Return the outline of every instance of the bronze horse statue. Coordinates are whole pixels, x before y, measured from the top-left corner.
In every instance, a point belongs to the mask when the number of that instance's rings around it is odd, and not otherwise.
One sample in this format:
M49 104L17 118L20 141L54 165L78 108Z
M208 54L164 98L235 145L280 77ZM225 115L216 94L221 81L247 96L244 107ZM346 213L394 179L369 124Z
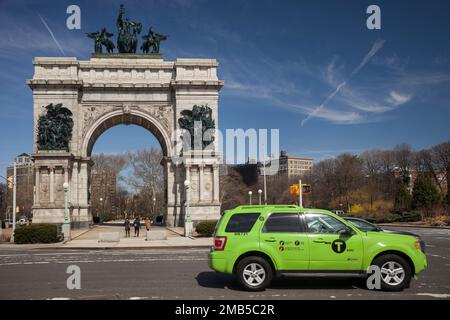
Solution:
M159 34L153 31L152 27L149 28L149 33L141 38L145 39L144 40L143 44L141 46L141 50L145 53L149 53L149 52L151 48L151 54L158 54L160 50L160 42L164 40L168 40L166 35Z

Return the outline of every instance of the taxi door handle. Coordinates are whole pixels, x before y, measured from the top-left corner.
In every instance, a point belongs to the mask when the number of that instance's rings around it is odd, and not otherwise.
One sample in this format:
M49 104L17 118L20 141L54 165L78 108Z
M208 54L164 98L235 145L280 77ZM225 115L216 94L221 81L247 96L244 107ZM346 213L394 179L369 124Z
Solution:
M322 238L318 238L318 240L313 240L314 243L325 243L325 242Z
M277 240L274 238L268 238L264 240L267 242L274 242Z

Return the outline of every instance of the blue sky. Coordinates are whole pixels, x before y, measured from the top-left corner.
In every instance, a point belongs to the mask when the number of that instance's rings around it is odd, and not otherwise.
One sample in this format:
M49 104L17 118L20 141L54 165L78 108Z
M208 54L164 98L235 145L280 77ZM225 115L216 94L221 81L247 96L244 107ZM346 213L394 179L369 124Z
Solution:
M145 31L151 24L158 31L171 37L161 45L164 59L205 57L219 59L219 77L226 81L219 100L219 128L280 128L280 145L290 153L320 159L344 152L358 153L370 148L390 148L404 141L418 150L450 139L450 33L450 1L358 1L354 0L328 1L215 1L211 0L143 1L36 1L0 0L0 171L4 173L6 164L10 163L16 154L32 151L32 102L31 91L24 82L33 75L32 58L36 56L73 56L87 60L93 50L92 41L85 36L85 32L95 31L105 26L113 33L119 4L123 2L128 16L143 23ZM96 143L94 152L121 152L157 144L154 137L143 129L132 126L117 126L105 132ZM366 9L372 3L381 7L382 30L367 30L366 25ZM81 7L81 30L67 30L66 25L66 7L75 3ZM61 47L61 51L42 22L40 15L48 25Z

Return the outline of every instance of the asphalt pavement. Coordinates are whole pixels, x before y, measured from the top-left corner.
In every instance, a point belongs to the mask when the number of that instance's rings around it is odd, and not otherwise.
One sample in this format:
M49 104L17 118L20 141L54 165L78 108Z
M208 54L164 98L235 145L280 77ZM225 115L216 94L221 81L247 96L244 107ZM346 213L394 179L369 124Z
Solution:
M208 268L208 250L203 248L181 249L89 250L43 249L28 250L0 249L0 299L184 299L353 299L450 299L450 229L401 228L421 235L426 242L426 253L428 260L428 267L416 280L412 280L411 287L401 292L384 292L368 290L360 279L342 278L287 278L274 280L270 288L262 292L255 293L243 291L239 288L233 276L216 273ZM70 265L80 266L81 275L81 289L68 290L66 283L71 274L65 273Z

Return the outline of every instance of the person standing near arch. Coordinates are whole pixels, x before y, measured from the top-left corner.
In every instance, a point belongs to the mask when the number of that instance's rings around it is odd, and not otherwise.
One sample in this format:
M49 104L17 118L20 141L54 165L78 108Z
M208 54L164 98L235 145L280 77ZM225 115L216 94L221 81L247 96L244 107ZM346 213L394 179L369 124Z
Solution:
M136 217L133 223L134 227L134 233L135 237L139 237L139 233L141 225L141 224L139 216L137 217Z
M125 237L130 237L130 222L128 218L126 218L125 221L124 225L125 227L125 233L126 233Z

